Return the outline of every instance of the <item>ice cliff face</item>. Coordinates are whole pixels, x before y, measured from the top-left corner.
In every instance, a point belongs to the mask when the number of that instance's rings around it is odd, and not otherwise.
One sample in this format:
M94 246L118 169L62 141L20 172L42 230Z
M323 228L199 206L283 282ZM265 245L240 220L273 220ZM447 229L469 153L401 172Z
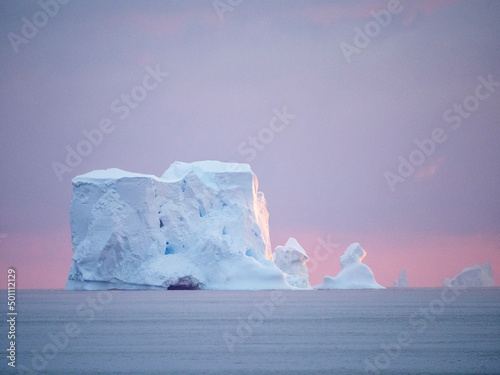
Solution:
M306 264L305 264L309 259L305 251L294 238L290 238L284 246L277 246L273 255L274 261L278 268L284 272L288 284L300 288L311 288L309 281L309 276Z
M156 288L181 289L283 289L290 288L281 272L272 261L266 203L263 193L258 191L258 181L248 165L205 161L192 163L175 162L161 177L126 172L118 169L95 171L73 178L73 196L71 206L71 223L74 254L66 289L133 289Z
M406 288L408 287L408 283L406 270L402 270L400 273L399 278L396 280L394 280L394 287Z
M363 258L365 257L366 253L358 243L353 243L347 248L345 252L340 258L340 262L342 269L336 277L325 276L322 283L314 287L314 289L383 289L383 287L376 283L374 276L369 267L362 263Z
M445 278L444 282L444 286L449 287L491 287L495 286L491 267L491 263L489 260L486 264L482 265L477 265L463 269L461 273L456 276L452 279Z

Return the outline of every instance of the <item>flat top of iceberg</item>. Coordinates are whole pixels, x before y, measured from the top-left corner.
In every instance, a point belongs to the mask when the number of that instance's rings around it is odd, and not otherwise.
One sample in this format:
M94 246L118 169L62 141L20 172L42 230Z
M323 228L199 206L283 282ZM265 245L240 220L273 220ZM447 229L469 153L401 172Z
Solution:
M103 170L95 170L82 175L77 176L73 179L73 183L94 180L114 180L124 178L151 178L158 180L176 181L182 178L188 173L192 171L199 175L206 173L253 173L249 164L243 163L229 163L211 160L188 163L176 161L159 177L154 175L130 172L117 168L111 168Z
M190 163L182 162L177 161L171 164L169 168L161 175L162 179L171 180L175 180L184 177L188 172L193 171L198 174L203 173L253 173L249 164L241 163L229 163L211 160L205 161L198 161Z
M133 178L151 178L158 179L157 176L139 173L130 172L126 171L116 168L111 168L103 170L95 170L82 175L76 176L73 180L73 182L79 182L87 180L105 180L110 179Z

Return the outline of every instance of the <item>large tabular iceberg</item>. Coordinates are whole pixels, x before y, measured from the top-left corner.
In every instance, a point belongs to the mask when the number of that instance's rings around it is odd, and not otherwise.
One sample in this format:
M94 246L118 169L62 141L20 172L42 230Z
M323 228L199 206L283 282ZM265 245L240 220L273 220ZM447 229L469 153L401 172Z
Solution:
M456 276L452 279L444 278L444 286L449 287L491 287L495 286L495 284L492 273L491 265L491 261L489 261L483 265L477 265L463 269L461 273Z
M335 277L325 276L322 283L314 287L314 289L383 289L384 287L375 282L374 276L369 267L362 263L363 258L366 256L366 252L360 247L359 243L353 243L347 248L345 252L340 258L340 262L342 269Z
M192 163L175 162L161 177L127 172L117 169L95 171L73 178L73 196L71 206L71 223L74 254L66 289L133 289L156 288L181 289L291 289L285 280L285 275L272 260L266 203L263 193L259 192L257 179L247 164L240 164L205 161Z

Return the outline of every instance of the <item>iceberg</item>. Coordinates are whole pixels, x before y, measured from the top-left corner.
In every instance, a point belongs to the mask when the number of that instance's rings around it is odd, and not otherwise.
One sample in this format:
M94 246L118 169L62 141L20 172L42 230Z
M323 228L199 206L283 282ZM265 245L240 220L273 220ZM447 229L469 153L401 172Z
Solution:
M468 267L464 269L456 276L452 279L445 278L443 283L445 287L494 287L495 283L493 277L491 266L491 261L489 261L485 264L481 265L476 265L472 267Z
M362 263L363 258L366 256L366 252L361 247L359 243L353 243L347 248L345 252L340 258L340 264L342 269L335 277L325 276L322 282L313 289L384 289L384 287L375 282L373 273L369 267Z
M288 284L295 287L310 289L309 276L306 263L309 259L304 249L300 245L295 238L289 238L284 246L277 246L273 255L273 260L278 268L285 273L285 277Z
M74 178L71 206L71 223L73 252L73 263L70 269L66 289L208 289L231 290L274 289L293 289L285 280L285 275L273 262L269 236L268 213L264 194L258 190L258 180L248 164L203 161L190 163L174 162L161 177L128 172L118 169L97 170ZM285 269L302 277L304 273L297 256L293 255L293 260ZM300 251L292 242L290 248Z
M408 283L406 270L402 270L400 273L399 278L395 280L394 281L394 287L406 288L408 287Z

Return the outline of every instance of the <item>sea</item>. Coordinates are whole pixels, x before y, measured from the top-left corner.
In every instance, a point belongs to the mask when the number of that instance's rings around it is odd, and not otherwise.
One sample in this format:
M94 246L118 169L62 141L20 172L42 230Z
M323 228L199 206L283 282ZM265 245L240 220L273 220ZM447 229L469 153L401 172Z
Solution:
M390 288L383 290L232 291L184 290L154 291L117 291L16 290L14 314L9 315L7 290L0 291L4 314L0 328L0 341L3 351L0 374L13 374L247 374L500 374L500 288ZM16 337L9 340L8 333Z

